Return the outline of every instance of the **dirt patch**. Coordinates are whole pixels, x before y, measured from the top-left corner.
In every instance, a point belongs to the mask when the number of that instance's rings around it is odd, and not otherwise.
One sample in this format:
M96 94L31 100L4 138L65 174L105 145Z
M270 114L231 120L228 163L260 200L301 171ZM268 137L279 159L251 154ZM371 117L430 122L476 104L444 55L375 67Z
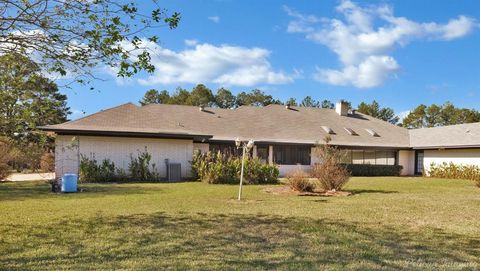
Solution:
M263 189L264 192L269 193L276 195L287 195L308 196L323 196L328 197L345 196L349 196L353 194L352 192L344 191L330 191L316 190L312 192L300 192L292 190L289 186L280 186L278 187L272 187Z

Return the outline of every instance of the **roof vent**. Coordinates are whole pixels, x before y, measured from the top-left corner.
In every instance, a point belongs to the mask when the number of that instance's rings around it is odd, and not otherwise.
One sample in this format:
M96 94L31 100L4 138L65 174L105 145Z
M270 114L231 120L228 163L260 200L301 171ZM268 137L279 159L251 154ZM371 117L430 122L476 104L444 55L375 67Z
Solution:
M204 105L200 105L199 107L199 111L203 112L205 108Z
M335 133L330 127L326 126L321 126L321 127L326 133L331 134L335 134Z
M380 137L380 135L375 131L371 129L365 129L371 136L376 137Z
M286 109L290 109L291 108L290 104L286 104L285 107Z
M353 129L346 127L344 127L345 131L347 131L350 135L354 136L358 136L358 135Z

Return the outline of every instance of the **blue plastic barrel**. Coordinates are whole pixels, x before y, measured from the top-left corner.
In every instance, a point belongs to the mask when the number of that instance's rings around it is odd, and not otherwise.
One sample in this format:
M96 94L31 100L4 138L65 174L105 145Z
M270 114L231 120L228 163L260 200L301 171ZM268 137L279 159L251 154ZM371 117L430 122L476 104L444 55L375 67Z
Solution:
M69 192L77 192L77 182L78 178L76 174L64 174L62 178L61 187L61 191L64 192L68 193Z

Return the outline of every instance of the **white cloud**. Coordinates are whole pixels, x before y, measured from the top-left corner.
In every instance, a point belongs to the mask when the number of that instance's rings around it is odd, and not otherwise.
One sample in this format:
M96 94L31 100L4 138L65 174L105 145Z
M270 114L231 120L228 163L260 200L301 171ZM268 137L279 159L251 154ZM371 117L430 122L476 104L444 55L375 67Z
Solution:
M368 88L380 85L389 75L389 74L398 70L399 66L394 58L387 56L370 56L358 65L353 65L345 66L342 70L324 69L318 69L317 73L314 74L314 78L320 81L329 82L330 84L344 86L351 84L359 88Z
M220 21L220 17L218 16L209 16L208 19L215 23L219 23Z
M470 33L478 25L476 20L462 15L443 24L433 22L425 23L419 23L403 17L395 17L392 6L384 5L361 7L351 1L347 0L341 2L336 8L337 12L342 15L343 19L318 18L312 15L304 15L287 7L283 8L289 16L293 18L288 24L287 33L303 33L307 39L327 47L337 55L343 67L339 70L327 69L318 69L313 78L334 85L352 85L359 88L368 88L380 85L387 79L395 74L400 67L394 58L389 54L398 47L406 46L411 41L417 39L442 40L446 41L462 37Z
M144 85L166 84L189 83L215 83L226 85L251 86L261 84L283 84L292 82L299 76L299 72L295 71L291 74L274 70L268 60L271 51L261 48L249 48L237 46L225 45L216 46L208 43L197 44L182 51L175 51L167 49L143 39L143 46L149 50L151 57L151 61L155 66L155 72L151 75L145 78L139 79L138 82ZM126 49L131 49L129 44L125 44Z
M199 43L198 40L192 39L187 39L183 42L185 42L185 45L190 46L194 46L198 44Z

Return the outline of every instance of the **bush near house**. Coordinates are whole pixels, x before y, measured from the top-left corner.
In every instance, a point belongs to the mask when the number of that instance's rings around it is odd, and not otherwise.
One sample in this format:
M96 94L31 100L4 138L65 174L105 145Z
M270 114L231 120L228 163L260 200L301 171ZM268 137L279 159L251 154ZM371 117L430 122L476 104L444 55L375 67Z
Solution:
M399 176L401 171L403 167L399 165L381 165L361 164L343 164L352 176Z
M439 164L432 163L429 168L427 175L430 177L442 178L455 179L460 179L473 180L479 188L480 186L480 167L475 165L458 165L451 162L449 163L443 162L445 163Z
M313 192L315 186L309 179L310 176L300 168L297 168L287 174L286 178L287 176L288 183L291 189L295 191L302 192Z
M312 177L316 178L321 188L326 191L338 191L342 189L345 184L350 180L350 173L342 163L340 162L345 160L346 151L340 149L335 146L329 145L331 138L329 137L324 138L325 144L318 144L315 148L313 154L316 156L317 160L323 162L313 165L311 173Z
M214 153L214 152L201 153L200 151L195 151L191 162L193 178L200 181L213 184L230 184L239 182L241 168L242 158L218 152ZM275 166L262 163L258 158L245 158L244 173L244 184L260 184L275 183L278 181L279 171L277 167Z
M79 181L82 182L148 182L150 181L157 182L162 180L156 168L155 163L151 164L151 155L145 150L144 152L140 152L135 158L132 154L130 157L130 162L128 168L128 172L115 166L114 162L108 159L104 159L99 163L94 156L90 158L82 155L80 164L79 175Z

